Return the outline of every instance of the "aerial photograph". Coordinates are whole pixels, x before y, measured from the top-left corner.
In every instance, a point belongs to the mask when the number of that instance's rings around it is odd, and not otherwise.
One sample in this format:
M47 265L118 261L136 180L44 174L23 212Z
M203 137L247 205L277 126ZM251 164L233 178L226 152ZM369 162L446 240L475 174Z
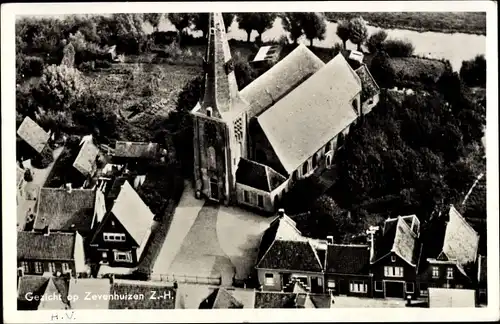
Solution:
M486 12L192 12L15 15L17 266L17 309L25 311L51 310L287 308L487 308L486 122Z

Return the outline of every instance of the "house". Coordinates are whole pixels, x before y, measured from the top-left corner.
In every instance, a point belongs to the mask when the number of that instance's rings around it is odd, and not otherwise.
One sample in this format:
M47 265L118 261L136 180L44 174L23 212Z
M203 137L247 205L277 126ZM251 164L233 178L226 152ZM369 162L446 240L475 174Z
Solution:
M19 127L16 134L36 152L40 155L47 145L51 135L44 130L35 122L29 117L25 117L25 118Z
M17 310L61 310L68 309L68 282L66 278L61 277L30 275L20 276L18 281L17 298Z
M204 61L205 89L202 99L191 111L194 128L193 144L194 150L194 184L196 196L227 204L238 204L268 211L276 210L282 196L298 180L320 172L332 165L335 152L342 147L345 138L362 113L361 103L362 83L358 75L340 53L326 65L304 45L300 45L263 74L240 91L237 86L233 63L221 13L210 13L207 55ZM237 172L240 167L244 170L251 169L257 179L249 186L245 171ZM269 184L274 176L276 184ZM249 193L246 200L243 189Z
M140 260L142 253L151 233L151 227L153 224L153 214L127 180L121 186L119 192L109 211L104 215L100 214L96 214L93 222L96 228L90 241L90 246L93 252L92 258L97 262L113 266L134 267Z
M253 60L250 62L254 68L265 68L273 65L277 63L280 57L281 52L282 48L278 45L269 45L260 47Z
M200 309L240 309L245 306L239 301L230 293L224 288L215 288L209 296L200 303Z
M477 262L478 256L479 236L474 229L470 226L462 215L452 206L450 206L443 244L441 251L437 257L433 257L427 258L427 267L420 276L420 280L428 285L428 287L437 288L475 289L477 282Z
M111 284L109 303L109 309L174 309L176 304L176 288L173 283L130 280L114 280ZM132 295L132 298L127 297Z
M285 289L296 281L300 281L308 291L315 293L323 293L324 289L323 281L324 277L323 267L324 261L324 251L319 251L319 248L309 239L303 236L295 226L295 222L286 215L285 216L284 210L280 209L276 218L271 223L269 227L263 234L258 254L258 260L255 267L257 271L258 280L263 290L268 291L281 291Z
M361 81L362 86L361 99L361 107L362 115L366 115L377 105L380 100L380 89L370 72L366 65L367 64L361 64L361 66L355 70L356 74L357 74Z
M474 290L464 289L433 288L429 288L429 298L428 296L429 304L429 308L460 308L475 307L475 294Z
M357 245L337 244L329 243L327 247L325 270L325 276L326 288L330 294L337 295L349 295L361 297L371 297L373 288L373 278L370 272L370 246L366 245Z
M384 297L406 298L408 295L414 298L418 296L418 292L415 286L417 279L417 272L421 249L419 241L420 229L420 223L418 218L414 215L386 219L381 235L375 236L371 243L372 244L371 269L374 281L373 294L374 297Z
M78 298L72 298L68 303L70 309L79 310L94 310L109 309L109 298L105 298L110 295L111 288L110 279L84 278L71 278L69 281L68 295L73 296L78 296ZM91 298L87 298L89 292L92 294Z
M255 291L254 308L327 308L331 307L333 300L331 295L317 294L313 294L306 291L300 283L300 281L297 281L284 292L271 292Z
M90 233L95 210L101 208L98 204L99 202L96 196L96 190L88 189L73 189L70 184L65 188L41 188L39 192L37 210L36 216L33 227L35 231L43 231L48 229L52 232L70 232L79 231L77 232L85 238Z
M75 277L87 274L88 270L85 264L85 258L83 240L82 236L77 232L68 233L58 232L51 232L48 230L45 232L28 232L24 231L18 232L17 245L17 265L21 274L30 274L41 275L45 273L56 274L60 273L69 275Z
M85 177L92 177L96 173L97 169L97 160L99 156L99 149L94 143L91 135L83 137L80 143L80 149L78 154L72 166L81 173Z

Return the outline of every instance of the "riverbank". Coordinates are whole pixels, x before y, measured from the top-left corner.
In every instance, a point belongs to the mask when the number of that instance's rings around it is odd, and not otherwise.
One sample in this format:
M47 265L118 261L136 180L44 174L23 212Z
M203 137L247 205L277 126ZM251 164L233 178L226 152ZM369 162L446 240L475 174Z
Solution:
M340 20L348 20L352 18L362 16L371 26L387 29L405 29L420 32L460 33L482 35L486 35L486 13L482 12L326 12L325 15L330 22L337 22Z

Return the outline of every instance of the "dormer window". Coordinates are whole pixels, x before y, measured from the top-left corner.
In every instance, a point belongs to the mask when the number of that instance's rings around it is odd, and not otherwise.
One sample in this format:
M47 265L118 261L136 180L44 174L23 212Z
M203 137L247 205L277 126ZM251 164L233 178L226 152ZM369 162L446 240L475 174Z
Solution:
M207 110L207 115L208 117L212 117L213 111L214 110L210 107L208 107Z
M392 263L396 262L396 258L393 254L391 257L391 262L394 262Z

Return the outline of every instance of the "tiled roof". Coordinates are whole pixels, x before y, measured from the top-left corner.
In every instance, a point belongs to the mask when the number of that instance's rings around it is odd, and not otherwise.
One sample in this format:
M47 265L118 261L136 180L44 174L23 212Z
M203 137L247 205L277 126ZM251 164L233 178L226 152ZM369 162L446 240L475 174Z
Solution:
M121 188L120 192L113 205L111 211L120 222L126 229L139 246L143 240L145 236L152 224L154 215L146 204L142 200L135 190L131 186L128 181L125 181Z
M376 246L375 257L376 262L391 252L395 253L409 264L415 267L418 257L418 247L416 241L417 237L418 237L408 224L409 218L398 217L397 219L387 219L384 225L383 236L375 241ZM417 230L417 226L415 224L413 229Z
M53 277L33 275L25 275L20 277L17 292L17 300L23 303L23 309L42 310L67 309L68 303L68 283L66 279L62 277ZM35 301L37 300L29 300L25 297L30 293L35 298L42 298L42 296L55 295L60 295L62 299ZM31 306L26 307L27 303Z
M70 193L68 189L58 188L41 188L38 200L38 210L36 219L34 225L34 229L41 230L48 225L50 230L57 230L62 231L77 230L83 233L90 231L91 224L94 210L95 200L95 191L91 189L72 189Z
M248 118L259 115L291 91L326 64L316 56L304 45L299 45L298 47L258 78L252 82L240 91L241 96L248 102L250 106L247 110Z
M344 245L334 244L327 246L327 253L326 272L333 273L361 275L367 275L369 271L370 254L369 247L365 245Z
M25 118L19 127L17 133L20 137L22 139L34 149L40 154L48 142L50 135L46 132L35 122L29 117L25 117Z
M116 280L111 286L110 294L126 295L131 294L142 294L146 297L144 299L130 300L117 300L113 299L109 301L109 309L174 309L176 302L176 290L170 283L158 283L130 280ZM156 297L162 296L160 298L150 299L153 290Z
M39 304L38 310L63 310L69 308L68 299L68 283L66 279L61 277L51 277L48 282L43 296L46 296ZM55 299L48 298L48 296L60 296L60 298L53 298Z
M262 129L286 171L290 174L330 140L336 136L352 123L358 116L351 103L357 94L361 92L361 83L358 77L345 60L343 56L339 54L313 75L263 113L257 119Z
M99 154L99 150L97 146L93 142L91 138L85 141L84 141L80 148L80 150L72 166L77 169L81 173L85 176L93 175L96 170L96 159Z
M115 147L114 156L118 157L137 158L157 158L159 151L159 145L156 143L141 142L137 142L117 141Z
M71 279L69 283L69 295L74 296L86 296L86 293L89 292L96 296L105 296L109 295L111 287L109 279L83 278L76 279ZM97 298L94 300L88 300L84 298L80 298L77 300L70 300L70 309L86 309L90 310L109 309L109 300L102 298Z
M40 297L44 294L47 284L49 280L49 277L34 275L25 275L20 277L17 291L18 293L18 300L26 301L26 295L30 292L34 296L40 296Z
M364 64L359 67L359 68L355 70L356 73L359 77L361 81L362 87L361 97L361 101L364 102L368 99L380 93L380 89L376 82L369 71L366 65Z
M475 262L479 243L479 235L474 230L453 206L451 206L449 212L449 220L447 224L443 246L443 252L446 256L448 260L456 260L459 264L464 265L471 262Z
M308 241L295 241L275 240L268 250L257 265L256 268L271 269L282 269L300 271L322 272L322 266L317 255L315 250Z
M285 177L278 173L268 166L249 160L241 158L239 162L237 171L236 172L236 182L245 185L261 190L268 192L271 192L284 182L286 179Z
M18 234L17 243L17 260L73 260L74 256L74 249L76 233L50 233L50 236L35 232L28 232L23 231L16 233Z
M223 288L217 288L200 304L200 308L205 309L224 309L243 308L243 304L239 301L229 292Z

